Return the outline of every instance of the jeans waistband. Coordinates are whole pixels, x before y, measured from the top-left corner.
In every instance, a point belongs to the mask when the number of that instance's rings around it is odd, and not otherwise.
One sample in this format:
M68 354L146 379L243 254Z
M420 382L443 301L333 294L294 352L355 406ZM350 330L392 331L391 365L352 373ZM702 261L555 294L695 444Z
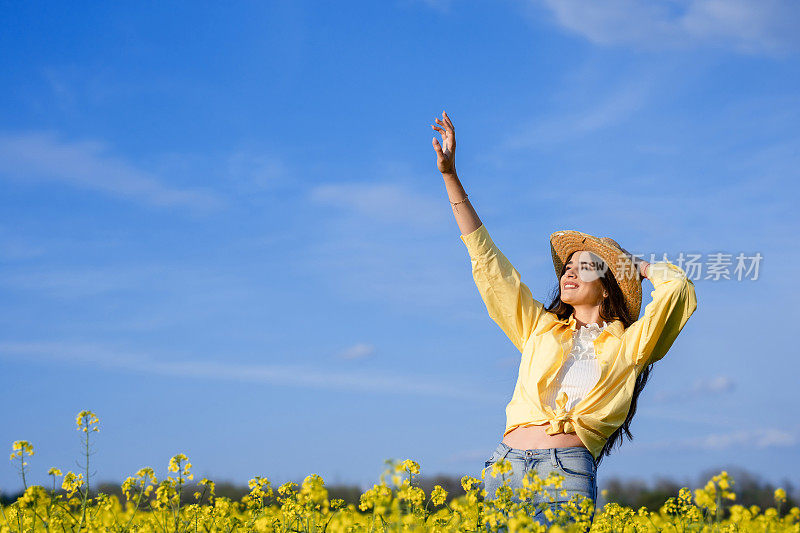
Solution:
M591 457L593 462L596 461L588 449L582 446L578 446L551 448L529 449L523 449L513 448L501 441L498 445L502 451L502 458L509 456L531 458L544 458L549 457L553 466L557 466L557 456L574 453L587 454Z

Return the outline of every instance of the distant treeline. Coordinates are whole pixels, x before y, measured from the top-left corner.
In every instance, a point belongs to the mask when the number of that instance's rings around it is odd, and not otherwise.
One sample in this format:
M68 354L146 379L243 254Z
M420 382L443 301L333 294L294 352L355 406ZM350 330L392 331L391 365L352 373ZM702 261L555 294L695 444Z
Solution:
M670 478L658 478L650 483L635 479L622 479L611 477L603 480L600 472L600 490L604 489L608 490L606 498L600 501L600 506L609 501L636 509L643 506L655 511L669 498L677 495L680 488L685 486L691 489L701 488L715 475L719 474L721 469L703 471L693 482L677 482ZM738 504L748 507L756 504L761 510L776 506L774 494L776 488L783 488L787 494L787 500L783 505L784 511L798 505L798 495L795 491L796 488L788 478L776 485L764 481L756 474L745 469L734 467L726 469L734 481L731 489L736 495L736 500L723 502L725 507Z
M711 477L718 474L720 470L710 470L699 475L695 482L679 482L669 478L659 478L650 483L636 479L622 479L615 477L604 477L601 471L598 486L599 491L607 490L605 497L599 497L599 506L611 502L637 509L643 506L656 512L667 499L677 495L680 488L685 486L691 489L702 488ZM725 502L726 506L737 504L747 506L756 505L763 509L775 506L774 491L779 487L785 489L788 497L784 510L798 505L798 496L795 492L795 486L788 480L776 485L760 480L756 474L741 468L728 468L728 473L735 479L732 489L736 494L736 501ZM448 501L464 494L459 477L441 475L429 477L422 475L415 477L414 484L430 495L435 485L441 485L448 493ZM358 506L360 497L364 490L356 485L326 485L329 500L337 498ZM225 497L237 502L250 491L247 485L238 485L227 482L215 483L216 497ZM120 484L101 482L90 487L90 497L94 497L99 492L117 496L121 502L125 501ZM203 486L186 483L182 490L181 505L197 502L194 496L195 492L203 493ZM5 506L15 501L22 495L22 491L15 494L0 493L0 504ZM274 494L272 500L266 499L267 506L276 502ZM296 481L296 489L303 483L301 479ZM277 486L273 485L273 491L277 492ZM206 498L202 503L208 503Z

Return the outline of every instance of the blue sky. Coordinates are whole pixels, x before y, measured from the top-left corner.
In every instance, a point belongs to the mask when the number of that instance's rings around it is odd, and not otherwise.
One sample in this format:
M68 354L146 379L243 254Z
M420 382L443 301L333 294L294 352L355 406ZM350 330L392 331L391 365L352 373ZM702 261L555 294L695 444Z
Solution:
M81 450L74 419L81 409L94 410L102 420L92 461L99 480L120 481L147 465L164 477L170 456L183 452L200 476L243 483L257 474L279 483L317 472L328 482L377 483L385 458L415 459L425 474L477 475L505 429L505 406L512 394L520 354L486 314L434 159L432 120L446 110L456 125L458 173L485 226L538 298L546 301L555 282L547 236L560 228L611 236L634 254L762 255L758 279L694 279L699 307L666 357L655 365L632 426L635 438L602 462L598 482L613 475L651 479L660 474L693 481L702 469L745 467L776 483L800 471L797 323L797 202L800 161L800 10L795 2L583 1L450 2L405 0L388 2L118 3L86 8L43 2L4 3L0 41L0 379L4 402L4 446L22 438L35 444L28 481L45 484L47 468L74 469ZM23 484L9 461L0 470L0 491L15 491ZM644 281L644 305L653 285Z

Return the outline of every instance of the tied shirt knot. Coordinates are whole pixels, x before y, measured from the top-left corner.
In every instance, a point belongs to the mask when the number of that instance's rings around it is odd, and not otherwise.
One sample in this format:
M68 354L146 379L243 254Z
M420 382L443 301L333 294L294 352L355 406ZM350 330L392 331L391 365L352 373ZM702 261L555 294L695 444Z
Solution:
M546 434L553 435L559 433L573 433L575 432L573 423L569 414L566 409L566 404L568 399L566 393L562 391L558 396L556 400L556 407L553 418L550 421L550 425L546 430Z

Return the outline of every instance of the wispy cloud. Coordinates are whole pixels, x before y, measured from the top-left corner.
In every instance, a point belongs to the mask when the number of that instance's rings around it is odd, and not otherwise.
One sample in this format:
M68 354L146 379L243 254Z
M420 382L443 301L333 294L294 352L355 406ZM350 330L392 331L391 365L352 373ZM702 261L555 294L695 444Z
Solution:
M637 409L636 417L641 418L661 421L678 422L695 426L702 426L707 428L716 427L726 429L731 427L737 423L737 419L725 416L721 416L717 413L708 413L697 409L693 406L682 406L678 407L673 405L665 406L662 403L662 408L654 407L646 402L645 404Z
M291 172L283 158L274 153L244 149L238 149L228 155L226 172L227 176L234 184L238 192L249 194L270 189L276 185L291 181Z
M40 69L42 76L52 92L56 103L62 112L67 113L73 113L76 109L76 97L73 89L61 73L61 69L50 67L44 67Z
M310 191L310 201L333 207L338 213L330 217L316 240L309 241L296 268L310 270L313 276L323 273L339 297L375 302L381 305L399 303L404 311L417 314L426 308L451 309L454 301L472 299L472 293L463 291L470 281L468 256L458 238L458 231L449 209L444 190L441 197L433 197L415 191L400 183L385 182L381 183L341 183L319 186ZM461 249L461 262L452 262L452 248ZM438 315L442 319L453 320L452 310Z
M474 319L474 308L466 308L455 303L473 301L475 293L469 268L469 259L465 250L453 261L451 245L459 245L457 229L452 233L450 242L425 235L418 238L402 228L385 228L357 224L358 218L346 222L331 224L317 242L309 243L295 264L295 268L324 280L338 297L351 301L371 302L383 308L392 305L404 312L416 316L427 313L430 319L448 321L467 318Z
M553 15L555 23L597 45L631 45L639 49L688 49L700 46L712 46L748 54L783 54L800 50L800 3L793 0L683 0L679 2L664 0L615 0L603 2L588 0L534 0L535 5L541 5Z
M44 255L47 252L43 246L26 241L20 238L14 231L10 231L7 227L0 226L0 259L8 261L26 260Z
M735 389L735 382L731 377L722 375L700 378L695 381L692 386L680 389L661 391L654 395L655 401L665 401L684 400L693 401L700 397L714 396L724 394L731 392Z
M375 346L363 343L359 343L350 347L349 347L338 354L338 357L348 360L363 359L374 355L375 351Z
M28 181L50 181L63 183L75 187L97 191L141 203L162 207L176 206L203 209L219 208L223 203L221 198L209 191L169 186L164 180L118 156L111 155L107 144L100 141L68 141L60 139L55 133L47 131L27 133L0 133L0 176L9 179Z
M547 107L548 111L542 115L515 120L502 140L477 157L496 163L506 163L509 153L527 149L548 150L604 133L635 118L637 113L648 107L664 80L673 75L675 67L672 63L665 61L628 74L619 76L611 82L602 81L596 78L603 75L588 67L578 69L568 76L558 90L558 101ZM592 87L599 85L608 86L599 95L586 93L575 88Z
M454 0L398 0L398 3L402 4L411 5L417 4L420 1L430 7L437 10L441 11L445 13L449 13L451 9Z
M654 79L642 77L623 85L593 104L581 105L582 109L555 114L533 121L526 127L506 139L498 148L502 149L520 149L557 144L587 134L599 131L623 121L645 105L647 96Z
M577 184L569 193L570 209L561 213L560 226L592 232L594 227L600 229L599 235L610 234L632 253L673 257L678 251L674 249L641 249L624 239L634 236L646 243L677 243L684 252L755 253L754 243L762 254L781 244L782 234L767 229L774 227L798 228L791 196L773 194L791 187L792 179L797 176L796 163L800 138L791 140L743 151L739 145L718 150L719 172L725 177L724 182L706 180L700 175L675 176L658 170L636 174L624 172L615 175L613 183L597 180L588 180L580 176L565 175L561 179ZM565 197L562 189L548 185L535 188L535 199L545 201L562 201ZM606 213L614 213L614 217L601 221ZM685 216L675 217L677 207ZM699 225L707 229L701 232L696 231ZM701 247L715 247L701 251ZM713 196L714 202L707 201Z
M733 449L765 449L791 447L800 444L800 426L780 429L774 428L750 428L738 430L721 431L700 436L660 440L662 441L642 441L638 438L632 441L626 441L623 447L628 451L649 453L655 450L706 451L715 451ZM485 459L491 454L491 450L485 449L467 449L454 452L442 462L450 464L472 463ZM715 421L713 417L708 416L703 423L707 425L713 425ZM736 422L731 420L718 425L729 428ZM678 416L670 420L684 422L691 421L684 417ZM693 422L699 421L693 418Z
M725 450L733 448L750 449L762 449L786 447L791 447L800 444L800 439L797 428L791 429L785 429L755 427L723 432L713 433L701 436L645 442L634 441L626 445L632 450L640 451L663 450L697 450L712 451Z
M215 282L215 273L205 274L201 268L177 264L169 264L162 260L160 263L121 264L108 266L94 265L77 268L73 267L60 269L46 266L35 266L5 271L0 281L0 287L16 291L34 291L56 298L79 298L111 293L133 289L142 290L150 290L157 286L159 291L179 289L183 281L192 280L210 284Z
M447 210L442 208L445 198L433 198L419 193L400 183L385 182L381 183L337 183L316 186L310 190L309 197L312 202L329 205L343 210L346 214L358 216L365 220L423 228L428 227L441 228L448 220Z
M313 367L297 365L251 365L232 362L228 360L224 362L193 360L170 361L166 356L155 357L145 354L118 350L100 345L65 342L0 342L0 358L23 358L28 362L38 359L45 361L58 361L66 364L85 365L112 370L127 370L148 374L227 381L249 382L270 385L303 387L313 389L355 391L372 394L387 395L420 395L477 402L496 401L496 396L466 383L455 383L448 377L439 381L412 375L392 373L388 375L358 371L342 371L334 368L322 369L317 365Z

